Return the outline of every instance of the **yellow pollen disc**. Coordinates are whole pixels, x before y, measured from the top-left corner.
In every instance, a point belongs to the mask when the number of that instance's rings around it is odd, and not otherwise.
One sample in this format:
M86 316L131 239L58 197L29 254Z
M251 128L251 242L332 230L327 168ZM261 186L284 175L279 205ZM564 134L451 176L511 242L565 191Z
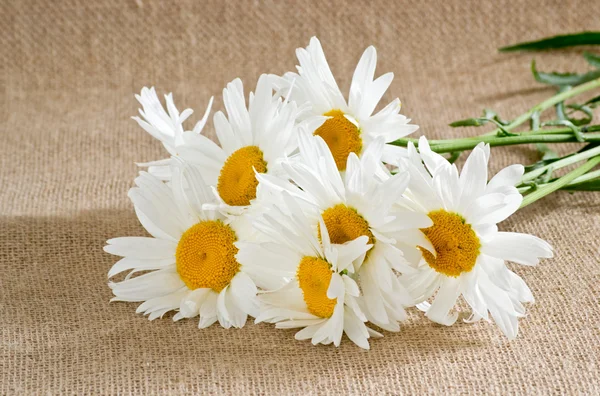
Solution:
M297 277L300 289L302 290L304 300L310 313L321 318L328 318L332 316L336 303L337 299L329 299L327 296L327 291L329 287L332 275L332 271L329 264L325 260L315 257L305 256L300 263L297 272Z
M255 176L254 169L261 174L267 172L267 163L263 158L263 153L257 146L246 146L236 151L229 156L225 162L220 172L218 180L217 189L220 196L226 203L232 206L244 206L249 205L251 200L256 198L256 190L258 182Z
M179 276L189 289L193 290L199 288L210 288L219 293L223 288L227 286L239 270L240 266L235 257L238 249L233 245L237 238L234 231L227 225L220 221L210 221L201 221L184 232L178 244L176 251L176 266Z
M433 269L440 273L453 277L458 277L461 273L471 271L476 262L481 244L471 225L466 223L464 219L460 215L442 210L437 210L429 213L428 215L433 222L432 226L421 230L430 241L435 249L437 256L435 256L425 248L419 246L425 260Z
M338 204L325 210L322 214L325 225L328 231L331 243L338 244L343 244L353 240L360 236L367 236L369 239L368 243L372 244L376 241L369 227L368 222L353 208L348 207L343 204ZM321 233L320 226L318 226L318 236L321 240Z
M360 154L362 147L362 142L359 128L347 119L342 111L338 110L331 110L323 115L333 117L326 120L313 134L322 137L328 146L335 160L338 170L342 171L346 169L347 158L351 152Z

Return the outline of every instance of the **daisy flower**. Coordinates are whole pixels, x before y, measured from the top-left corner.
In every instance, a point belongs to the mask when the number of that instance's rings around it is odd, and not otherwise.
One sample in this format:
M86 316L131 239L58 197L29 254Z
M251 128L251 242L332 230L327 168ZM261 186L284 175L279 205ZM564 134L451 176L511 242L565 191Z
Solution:
M257 288L248 272L258 273L251 266L240 264L236 258L238 252L237 241L248 238L216 210L205 210L205 204L215 199L196 168L174 163L172 171L172 183L166 184L155 177L143 171L135 181L137 186L128 191L139 220L152 237L122 237L108 240L104 250L108 253L123 257L111 269L108 274L110 278L124 271L132 270L123 281L108 283L115 296L111 301L144 302L138 307L137 312L147 314L151 320L161 317L168 311L175 310L174 320L200 315L199 328L205 328L218 320L222 327L243 327L248 315L256 316L258 304L255 297ZM260 273L268 281L270 275ZM138 271L145 274L133 277Z
M141 117L132 117L140 126L152 136L160 141L171 156L175 156L179 153L177 147L191 145L199 149L203 148L207 154L215 152L218 148L214 142L201 134L209 116L213 101L212 96L202 119L194 127L192 131L185 131L182 124L193 114L193 110L189 108L180 113L175 106L172 93L166 94L165 99L167 110L166 112L159 100L154 87L148 88L143 86L140 95L134 95L143 108L139 110ZM149 172L162 180L171 180L171 158L161 160L142 163L138 166L148 167ZM212 165L211 155L204 155L198 158L194 158L195 162L204 167ZM184 157L187 152L184 148ZM192 152L189 157L194 157Z
M392 176L387 173L384 180L377 175L386 172L380 160L384 144L382 138L377 139L363 154L360 160L354 152L349 155L345 174L343 178L336 166L333 156L322 138L301 130L299 134L299 156L295 160L283 163L283 167L293 183L267 175L258 175L262 188L288 192L304 205L302 209L319 237L323 235L320 218L325 225L332 244L343 244L362 236L366 237L373 248L367 253L356 258L348 271L358 275L362 291L360 303L369 321L387 330L399 331L399 322L407 318L403 307L413 305L413 300L399 281L395 272L408 273L414 270L402 251L396 247L396 236L413 240L417 239L421 233L419 229L431 226L432 222L425 214L398 209L395 204L400 198L409 181L408 173L402 172Z
M410 174L410 183L403 204L428 215L433 222L432 226L423 229L420 241L414 241L423 254L417 273L404 275L403 279L418 302L426 302L419 307L425 310L428 318L440 324L451 325L457 320L458 314L452 310L461 295L472 309L472 316L467 321L489 320L488 312L508 338L515 338L518 332L518 318L525 316L525 309L522 303L534 301L530 290L522 279L506 267L505 260L525 265L536 265L540 258L552 258L552 247L546 242L532 235L509 232L499 232L496 224L504 220L519 208L523 197L514 186L522 177L524 170L523 165L512 165L502 170L488 181L489 145L479 144L469 156L461 173L442 156L431 151L426 139L422 136L419 141L419 154L411 143L408 148L408 158L400 161L401 169L406 169ZM437 291L432 304L426 303Z
M368 337L381 335L367 328L365 324L366 318L360 309L356 298L359 294L358 284L347 275L353 260L365 254L370 248L368 236L361 236L342 245L335 245L330 241L325 222L320 218L320 227L324 232L321 238L317 237L309 220L303 213L301 206L285 191L281 195L282 208L274 206L260 218L255 221L255 226L269 238L268 243L243 243L239 259L241 263L256 267L262 266L265 271L278 273L289 282L277 290L260 294L261 311L255 322L265 322L276 323L276 328L302 328L294 337L299 340L311 339L313 344L333 344L339 347L343 332L355 343L362 348L369 349Z
M282 93L288 94L292 85L291 99L303 104L308 103L311 110L302 116L314 134L323 138L332 152L337 168L341 171L345 170L349 154L354 153L360 157L378 137L382 137L386 143L394 141L417 130L418 126L409 124L410 120L399 113L401 106L398 97L377 113L373 115L375 109L393 80L393 73L387 73L376 79L374 77L377 59L377 51L372 45L365 50L355 70L352 80L348 102L341 92L329 67L319 40L314 36L307 47L297 49L296 54L300 64L297 68L298 73L286 73L283 77L271 76ZM390 145L385 145L382 155L385 162L394 162L404 149Z
M143 115L146 121L136 119L141 126L164 143L171 154L183 158L185 162L201 169L205 183L214 188L214 192L223 207L230 213L241 214L255 197L258 183L254 172L276 174L281 170L279 165L280 159L286 157L296 150L295 122L299 112L297 105L273 94L272 85L267 75L262 75L258 81L255 93L250 93L248 106L247 106L241 79L232 80L223 91L223 99L227 115L219 111L214 116L214 124L220 147L209 139L199 133L206 120L201 121L192 132L182 132L181 122L191 113L187 109L180 116L172 102L172 96L166 96L169 115L162 109L153 90L142 91L141 101L144 106ZM151 163L150 173L157 172L157 165L168 165L172 159ZM169 172L162 172L161 176L166 179Z

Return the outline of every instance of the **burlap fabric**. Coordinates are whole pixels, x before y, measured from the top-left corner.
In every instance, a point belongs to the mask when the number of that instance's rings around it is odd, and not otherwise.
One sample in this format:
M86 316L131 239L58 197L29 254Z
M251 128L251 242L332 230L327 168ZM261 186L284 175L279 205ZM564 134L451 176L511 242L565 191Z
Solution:
M557 256L535 268L515 267L531 287L537 300L522 323L519 339L510 343L495 326L483 323L446 328L429 322L416 312L400 332L372 342L372 351L363 351L346 340L339 349L293 341L293 331L279 331L267 325L248 325L240 330L225 330L217 326L200 331L195 320L173 323L169 317L152 322L135 313L136 304L110 303L106 274L115 259L101 250L106 238L142 234L126 195L138 170L134 162L163 158L162 148L128 118L138 109L133 94L145 85L156 85L161 93L172 91L180 108L195 107L194 121L200 118L210 95L217 95L226 83L239 75L252 88L261 72L281 73L295 66L294 48L306 45L311 35L319 35L341 85L348 88L352 70L365 46L375 44L379 51L379 71L395 71L396 78L386 98L401 97L404 109L430 138L479 133L473 129L452 130L445 125L452 120L477 115L483 107L491 107L510 118L553 92L534 83L528 71L531 54L497 54L496 47L518 41L584 29L600 30L595 2L424 2L337 2L209 1L153 2L147 1L70 1L0 0L0 148L0 394L173 393L277 394L532 393L600 393L599 271L600 193L559 193L521 211L500 226L503 230L533 233L553 243ZM536 56L543 69L586 70L583 62L573 61L576 50ZM493 149L492 169L496 170L512 162L536 160L534 148Z

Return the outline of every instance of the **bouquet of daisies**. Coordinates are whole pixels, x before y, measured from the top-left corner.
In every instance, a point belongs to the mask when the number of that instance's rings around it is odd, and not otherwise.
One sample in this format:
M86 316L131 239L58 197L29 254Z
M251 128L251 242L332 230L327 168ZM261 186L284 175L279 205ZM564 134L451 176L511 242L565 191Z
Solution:
M535 266L541 258L553 257L550 244L532 235L499 231L497 225L523 206L524 166L515 164L488 176L490 145L483 139L469 141L471 152L460 172L448 157L439 154L440 141L402 139L419 128L400 112L399 98L374 112L393 79L392 72L375 78L376 48L368 47L357 64L347 98L339 89L318 39L312 38L308 47L297 49L298 70L281 76L261 75L247 102L242 82L236 78L223 89L224 112L216 112L212 120L219 145L202 134L211 110L212 98L202 119L189 131L183 127L192 110L177 111L171 94L165 96L166 111L153 88L144 88L136 97L142 107L136 123L162 143L170 157L145 164L129 194L138 218L150 236L122 237L108 240L104 251L122 257L108 272L109 279L128 271L123 280L109 282L115 301L142 302L136 310L154 320L174 310L173 321L198 317L200 329L217 323L224 328L242 328L248 321L272 323L277 329L297 328L296 340L311 339L313 344L340 344L343 334L360 347L369 349L369 339L380 337L384 331L398 332L410 306L418 308L430 320L450 327L458 320L457 302L461 297L472 310L462 321L494 321L509 339L518 334L518 319L525 316L524 304L535 300L525 282L505 265L506 261Z

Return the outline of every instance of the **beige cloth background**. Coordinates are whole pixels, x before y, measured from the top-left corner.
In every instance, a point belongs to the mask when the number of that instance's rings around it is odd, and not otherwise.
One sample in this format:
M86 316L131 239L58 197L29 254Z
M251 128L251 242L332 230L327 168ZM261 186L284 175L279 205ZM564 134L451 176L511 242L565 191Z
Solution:
M537 300L522 323L519 339L509 343L495 326L483 323L446 328L430 323L416 312L400 333L373 342L369 353L346 341L337 349L293 341L293 331L279 331L267 325L249 325L240 330L224 330L217 326L199 332L194 319L173 324L170 317L152 322L135 313L136 304L110 303L106 274L115 259L101 251L106 238L142 234L126 194L138 170L134 162L163 158L161 146L129 119L138 109L133 96L143 85L156 85L160 92L173 91L179 108L195 107L194 123L201 115L210 95L218 95L225 84L239 75L252 88L261 72L281 73L295 66L294 48L306 45L311 35L318 35L342 87L348 87L352 71L365 46L375 44L379 51L379 72L394 71L397 76L386 98L401 97L404 109L429 137L464 136L484 130L452 130L445 125L456 119L477 115L486 106L512 118L553 92L535 83L528 72L532 54L498 54L494 49L513 42L584 29L600 30L595 1L491 2L351 2L207 1L153 2L146 0L58 1L0 0L0 212L0 394L169 393L281 394L528 393L599 393L600 255L598 249L600 193L558 193L516 214L500 226L504 230L533 233L553 243L557 258L544 261L537 269L514 266L531 287ZM579 51L535 55L541 69L587 70L583 61L572 61ZM533 161L537 156L531 147L492 150L494 171L514 161Z

